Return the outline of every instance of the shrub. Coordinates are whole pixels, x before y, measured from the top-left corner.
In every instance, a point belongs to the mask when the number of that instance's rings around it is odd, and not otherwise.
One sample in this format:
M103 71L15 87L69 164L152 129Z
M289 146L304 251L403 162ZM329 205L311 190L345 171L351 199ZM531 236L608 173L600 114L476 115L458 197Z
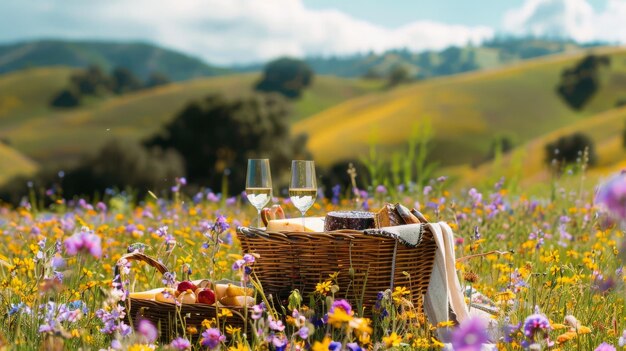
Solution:
M555 161L561 166L570 163L582 162L585 150L587 150L588 164L593 165L597 162L597 157L594 144L591 138L585 134L578 132L573 134L560 137L559 139L546 145L545 150L546 162L549 164Z
M289 128L288 107L283 98L276 94L258 95L232 100L226 99L220 95L211 95L203 100L190 103L165 127L162 133L151 138L144 143L149 146L158 146L162 148L173 148L185 157L187 178L191 182L209 186L214 189L220 189L224 172L230 168L238 170L230 174L230 183L235 190L243 189L248 158L271 158L272 166L272 174L279 184L281 174L288 170L291 159L302 157L307 157L305 136L291 137Z
M314 74L312 70L304 61L290 58L281 58L271 62L266 65L262 79L256 85L255 89L259 91L268 92L277 92L289 98L297 98L301 96L302 91L312 83Z
M581 110L585 105L593 96L599 88L600 84L600 67L610 65L610 58L607 56L588 55L583 59L574 67L565 69L561 75L561 80L557 88L557 92L569 106L576 110Z
M15 178L5 184L0 191L0 199L17 204L28 192L27 183L33 183L37 190L47 189L56 185L63 190L63 196L69 198L76 196L90 196L104 193L106 189L131 189L143 197L150 191L158 194L170 188L175 182L175 177L184 176L184 162L181 156L174 150L163 150L157 147L149 149L134 141L113 139L103 145L96 155L86 159L78 165L71 167L54 166L42 170L32 177L22 177ZM59 169L63 169L64 176L60 179L58 175Z

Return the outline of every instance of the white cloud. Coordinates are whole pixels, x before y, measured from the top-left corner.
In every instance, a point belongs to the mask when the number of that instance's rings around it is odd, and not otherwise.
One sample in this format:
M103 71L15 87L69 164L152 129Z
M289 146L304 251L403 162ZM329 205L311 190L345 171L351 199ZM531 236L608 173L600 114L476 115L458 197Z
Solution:
M597 12L586 0L527 0L521 7L508 11L505 15L503 21L503 27L507 32L515 34L543 36L563 38L571 38L582 42L597 41L595 40L626 43L626 0L608 0L605 8Z
M305 8L301 0L198 0L172 1L136 0L132 1L114 0L85 1L79 0L25 0L21 2L1 2L0 7L0 41L45 37L94 38L136 40L147 40L193 54L215 63L250 62L269 59L281 55L292 55L297 56L347 54L372 50L378 52L393 48L407 48L412 50L439 49L452 45L463 45L470 42L477 43L494 36L494 31L491 27L451 25L429 21L417 21L393 30L361 20L335 10L313 10Z

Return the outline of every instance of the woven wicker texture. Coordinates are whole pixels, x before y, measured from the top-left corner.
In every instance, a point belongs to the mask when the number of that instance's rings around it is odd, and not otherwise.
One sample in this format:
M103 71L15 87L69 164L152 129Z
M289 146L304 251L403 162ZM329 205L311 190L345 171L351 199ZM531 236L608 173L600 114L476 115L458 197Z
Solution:
M422 295L426 292L433 266L436 244L429 229L425 228L421 241L416 247L407 246L395 238L375 235L368 235L361 231L347 230L317 233L305 232L269 232L255 228L241 227L236 231L244 252L260 254L254 268L266 294L271 294L283 302L293 289L298 289L304 297L315 291L316 284L327 279L333 272L339 272L338 283L340 290L335 296L341 298L345 298L352 302L362 301L366 315L369 315L379 292L394 287L403 286L411 290L411 299L415 306L421 306Z
M130 306L129 311L125 319L125 323L132 323L136 326L137 322L142 318L150 321L159 328L161 340L170 340L179 335L182 335L184 329L191 327L196 327L198 331L201 331L201 322L206 319L210 320L216 317L221 308L214 305L200 304L183 304L177 308L175 304L171 303L140 299L130 298L128 302ZM157 269L162 274L168 271L166 267L153 258L144 254L138 253L131 253L121 257L118 264L125 259L129 261L142 261ZM232 312L233 316L220 318L220 325L230 325L234 327L244 327L243 309L235 307L226 307ZM192 336L192 340L200 336L198 334Z

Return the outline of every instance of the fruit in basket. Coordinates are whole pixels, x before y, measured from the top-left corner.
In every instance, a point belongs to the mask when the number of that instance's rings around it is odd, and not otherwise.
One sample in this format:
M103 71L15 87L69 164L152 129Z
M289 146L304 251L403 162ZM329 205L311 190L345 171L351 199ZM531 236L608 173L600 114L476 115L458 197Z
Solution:
M211 305L215 303L216 299L216 296L214 291L209 288L199 288L196 294L197 302Z
M164 302L175 303L176 291L176 290L170 288L167 288L163 289L155 295L155 300L160 302Z
M228 284L224 295L227 297L235 297L247 295L248 296L253 296L253 289L251 288L246 288L239 286L237 286L232 284Z
M197 286L193 283L190 281L183 281L179 283L177 287L177 291L182 292L184 292L188 290L194 291L198 289L198 286Z
M190 289L189 290L179 293L181 294L177 297L177 301L183 304L192 304L196 302L196 296L194 292Z
M253 297L249 296L225 296L225 297L220 298L219 303L224 306L239 307L245 307L246 305L249 307L254 305L255 304L255 300Z

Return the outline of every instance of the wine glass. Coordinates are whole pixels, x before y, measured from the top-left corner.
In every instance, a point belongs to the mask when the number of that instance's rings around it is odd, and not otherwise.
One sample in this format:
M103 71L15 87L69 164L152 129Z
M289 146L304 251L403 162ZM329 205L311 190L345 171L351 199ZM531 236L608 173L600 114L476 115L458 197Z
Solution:
M289 194L292 204L302 213L302 219L303 231L305 224L305 214L309 208L313 205L316 200L317 194L317 187L314 161L306 160L293 160L291 168L291 180L289 190Z
M257 209L257 227L261 227L261 209L268 203L272 196L272 188L270 168L269 159L249 159L248 162L246 182L246 190L247 198L252 205Z

